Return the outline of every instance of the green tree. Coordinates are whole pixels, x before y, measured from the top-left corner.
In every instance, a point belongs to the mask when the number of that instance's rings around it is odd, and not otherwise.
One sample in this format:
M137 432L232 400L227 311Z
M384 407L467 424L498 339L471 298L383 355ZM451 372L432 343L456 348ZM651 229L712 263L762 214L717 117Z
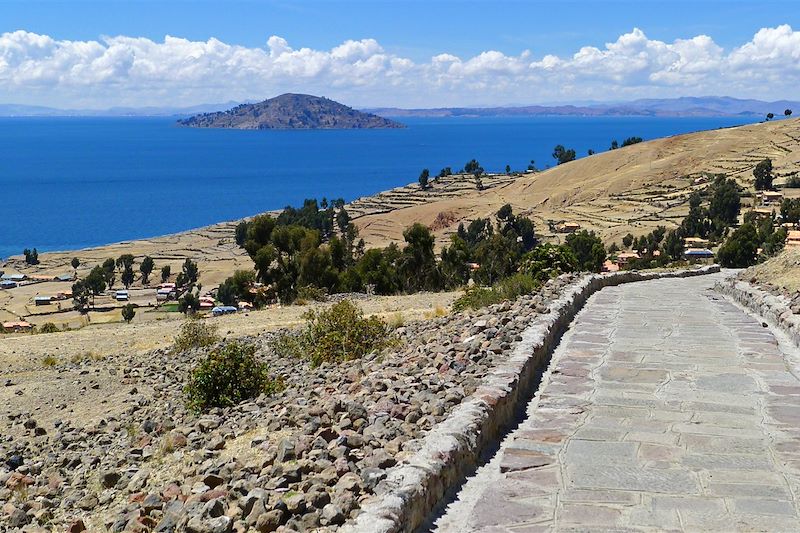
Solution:
M236 225L235 230L235 241L238 246L243 247L245 242L246 242L248 230L248 221L242 220Z
M88 310L89 299L91 292L85 280L78 280L73 284L72 288L73 300L75 308L83 314L85 314Z
M781 204L780 211L782 222L795 223L800 222L800 198L791 199L785 198Z
M773 177L772 172L773 168L771 159L767 158L757 164L753 171L755 181L754 185L756 190L771 190L773 186Z
M702 198L698 191L694 191L689 198L689 212L682 222L681 227L684 235L689 236L694 236L705 237L707 234L704 222L705 216L703 209L701 206Z
M623 245L626 249L630 249L632 245L634 240L634 236L630 233L629 233L623 237L622 241Z
M122 254L116 261L116 267L121 270L125 271L124 270L132 268L134 261L134 256L131 254Z
M722 267L739 268L743 268L753 265L756 261L759 242L756 228L753 224L748 222L737 228L718 250L717 257Z
M587 154L589 156L591 156L595 154L596 153L595 150L591 149L588 149Z
M508 175L511 174L511 169L510 165L506 165L505 169L505 173Z
M171 269L170 265L164 265L161 270L161 281L162 283L166 283L169 279L171 274Z
M421 171L421 172L418 179L420 186L422 189L426 189L428 185L429 177L430 174L428 169L426 168Z
M76 272L77 270L80 265L80 261L77 257L73 257L71 261L71 265Z
M477 177L481 176L485 170L483 168L476 159L472 159L464 165L464 172L468 174L472 174Z
M149 256L145 256L142 261L140 267L140 271L142 274L142 283L146 286L149 282L149 277L153 270L155 265L153 259Z
M183 264L182 269L183 278L186 284L193 285L198 281L199 271L197 263L188 258L187 257Z
M684 248L684 241L680 234L680 232L675 230L671 230L666 234L661 251L662 255L672 260L676 261L682 259Z
M577 261L578 268L587 271L599 272L605 259L605 250L601 240L593 231L582 230L579 232L573 233L567 236L566 241L566 246L571 250Z
M740 199L738 187L735 180L720 177L714 183L712 187L712 195L709 207L709 215L712 220L719 220L728 226L736 224L740 210Z
M192 293L191 291L187 291L179 300L178 304L178 308L180 312L187 314L192 314L200 309L200 302L197 296Z
M429 229L420 223L416 223L404 231L403 236L407 244L404 248L398 264L398 272L403 282L404 289L409 292L416 292L422 290L436 290L439 281L438 272L434 251L434 238Z
M557 164L561 165L562 164L572 161L576 159L576 153L574 149L567 149L562 145L560 144L554 147L552 157L557 160Z
M101 267L103 274L105 282L109 288L112 288L116 279L116 264L114 258L109 258L104 261Z
M610 147L610 150L615 150L619 148L619 145L617 140L612 140Z
M121 311L123 320L127 323L130 323L133 319L136 313L134 304L128 303L127 305L123 306Z
M790 109L785 109L784 114L787 117L791 116L792 112L792 110Z
M767 113L766 118L767 121L769 121L773 119L774 118L774 114L770 112L771 113Z
M125 266L125 267L121 275L121 281L127 290L131 286L135 279L135 275L133 270L131 266Z
M103 267L95 266L90 272L85 279L84 282L86 286L91 293L92 297L92 305L94 305L94 298L106 289L107 279L107 272Z

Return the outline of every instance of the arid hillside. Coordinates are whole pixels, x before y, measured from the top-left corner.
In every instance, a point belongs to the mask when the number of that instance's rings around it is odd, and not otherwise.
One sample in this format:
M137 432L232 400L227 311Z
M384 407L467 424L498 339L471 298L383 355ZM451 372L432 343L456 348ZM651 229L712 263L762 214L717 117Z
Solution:
M440 194L452 187L452 183L436 184L431 191L420 191L418 187L409 186L384 193L378 197L353 202L357 225L369 245L376 246L402 239L402 230L413 222L420 222L435 228L441 240L456 229L459 222L491 215L505 203L510 203L517 212L525 214L535 220L539 233L553 235L552 228L563 222L575 222L586 228L596 230L608 241L618 240L625 233L644 234L657 225L673 226L688 212L687 199L692 190L707 186L702 179L712 174L722 173L752 187L752 170L763 158L771 158L779 183L800 170L800 118L695 133L660 139L590 156L538 173L530 173L483 190L477 190L471 177L453 176L450 180L462 180L459 194Z

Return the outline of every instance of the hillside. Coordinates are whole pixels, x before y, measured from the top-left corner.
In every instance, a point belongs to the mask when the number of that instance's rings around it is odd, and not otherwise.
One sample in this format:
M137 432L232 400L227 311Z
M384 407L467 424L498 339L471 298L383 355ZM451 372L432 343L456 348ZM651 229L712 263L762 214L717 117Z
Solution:
M402 230L415 221L434 227L440 242L445 242L460 222L492 215L505 203L510 203L516 212L525 214L533 219L539 233L559 240L564 234L556 234L550 229L561 222L577 222L584 228L596 230L606 241L619 241L625 233L645 234L659 224L674 228L688 211L687 198L693 190L706 187L707 183L694 183L711 174L723 173L752 188L752 170L758 162L768 157L772 159L778 184L790 175L800 173L800 119L791 119L668 137L586 157L539 173L528 173L481 191L476 189L471 177L453 176L424 192L412 185L353 202L351 212L368 246L382 246L402 239Z
M358 129L399 128L404 126L391 120L371 114L358 111L330 99L308 95L287 93L258 103L240 105L226 111L200 114L177 121L182 126L208 128L255 129Z

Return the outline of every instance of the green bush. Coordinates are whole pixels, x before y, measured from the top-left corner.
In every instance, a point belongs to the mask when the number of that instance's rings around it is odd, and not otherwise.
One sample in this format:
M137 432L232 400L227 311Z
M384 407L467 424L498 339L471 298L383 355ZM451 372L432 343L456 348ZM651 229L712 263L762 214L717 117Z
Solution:
M183 324L179 333L175 338L173 347L173 351L178 352L182 352L194 348L198 348L208 346L217 343L220 339L215 325L207 323L199 319L187 319Z
M282 355L307 357L314 367L324 362L339 362L356 359L389 346L394 342L390 334L390 329L384 321L376 317L364 317L360 308L349 300L344 300L328 308L317 311L312 310L305 313L306 325L300 332L281 334L273 343L273 349Z
M572 252L568 247L545 243L536 247L524 256L521 264L520 271L528 274L537 280L543 282L556 277L564 273L573 272L577 269L577 260Z
M455 300L452 307L454 311L458 312L467 309L477 309L508 300L514 300L520 296L530 294L540 287L540 282L529 274L521 273L517 273L498 282L490 288L476 286L467 288L464 295Z
M315 302L322 302L326 301L328 292L326 288L319 288L312 285L307 285L298 288L296 300L294 302L295 304L302 305L308 302L314 301Z
M55 333L60 331L58 327L54 323L50 322L43 323L38 329L38 333L43 334Z
M256 360L254 346L232 342L208 354L192 371L187 384L184 389L190 409L199 412L215 407L229 407L256 396L262 393L273 394L283 389L282 380L270 378L267 364Z

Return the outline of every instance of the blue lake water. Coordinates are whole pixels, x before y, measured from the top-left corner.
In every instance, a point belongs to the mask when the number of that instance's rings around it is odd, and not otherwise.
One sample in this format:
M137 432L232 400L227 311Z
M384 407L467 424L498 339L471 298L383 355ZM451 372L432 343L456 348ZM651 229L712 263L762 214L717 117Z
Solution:
M377 130L256 131L178 128L170 118L0 118L0 210L3 226L0 241L0 257L21 253L25 247L36 247L41 251L71 249L170 233L296 204L309 197L354 198L415 181L421 169L427 167L433 175L443 167L461 168L468 159L477 158L487 171L502 171L507 163L514 169L525 169L532 158L540 168L555 163L550 154L557 143L576 149L580 158L590 149L605 151L613 140L637 135L645 139L757 121L753 117L731 118L561 117L497 118L404 119L407 129Z

